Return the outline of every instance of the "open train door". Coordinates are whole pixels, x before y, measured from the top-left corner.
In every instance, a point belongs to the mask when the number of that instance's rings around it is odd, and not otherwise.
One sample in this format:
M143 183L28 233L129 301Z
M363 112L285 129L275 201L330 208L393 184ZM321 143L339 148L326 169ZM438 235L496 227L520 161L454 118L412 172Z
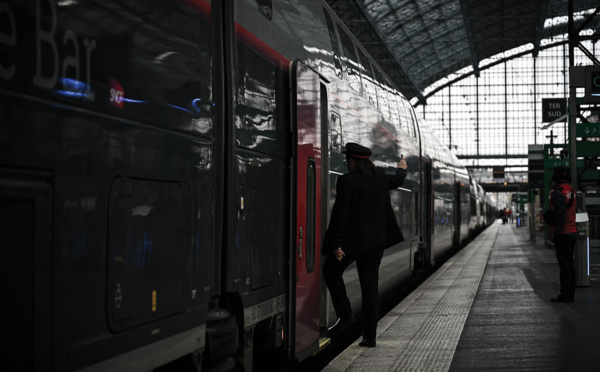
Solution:
M295 261L295 273L292 273L291 295L292 305L293 333L295 342L294 353L297 361L302 361L318 350L319 334L320 286L320 258L321 174L321 85L319 76L316 72L299 61L294 61L291 69L292 103L292 118L296 136L296 163L295 182L296 192Z

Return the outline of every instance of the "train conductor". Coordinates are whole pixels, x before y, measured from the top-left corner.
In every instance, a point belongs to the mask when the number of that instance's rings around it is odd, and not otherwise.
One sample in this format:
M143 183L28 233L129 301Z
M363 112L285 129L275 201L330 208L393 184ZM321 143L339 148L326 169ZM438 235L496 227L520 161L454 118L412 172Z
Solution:
M358 345L368 347L376 347L376 332L379 315L379 292L378 287L379 269L384 249L404 240L392 209L389 190L402 186L407 174L407 163L401 159L394 175L387 175L382 168L376 168L370 158L372 153L370 149L355 143L347 143L343 152L346 156L346 162L349 172L339 177L336 186L336 197L329 225L324 237L322 252L326 256L323 272L324 278L332 299L337 321L326 333L326 337L336 337L355 323L342 275L346 268L355 260L361 288L362 306L362 340Z

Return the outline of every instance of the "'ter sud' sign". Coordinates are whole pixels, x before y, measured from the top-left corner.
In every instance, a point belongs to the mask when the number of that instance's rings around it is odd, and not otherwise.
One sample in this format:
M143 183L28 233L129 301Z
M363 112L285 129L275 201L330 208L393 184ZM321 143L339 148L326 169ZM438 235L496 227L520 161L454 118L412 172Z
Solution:
M554 121L567 114L567 100L564 98L560 98L556 99L542 99L542 122L546 123Z

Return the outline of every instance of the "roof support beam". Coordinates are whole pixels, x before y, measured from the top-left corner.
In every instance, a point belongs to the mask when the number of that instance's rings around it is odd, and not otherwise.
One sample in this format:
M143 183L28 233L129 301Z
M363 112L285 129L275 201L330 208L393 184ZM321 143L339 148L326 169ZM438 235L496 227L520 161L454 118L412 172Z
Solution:
M576 32L579 34L582 31L586 28L588 24L592 21L595 16L599 14L600 10L600 6L598 6L594 12L588 16L586 20L580 25Z
M594 54L589 51L580 41L582 39L579 35L581 31L585 29L590 22L600 13L600 6L598 6L594 12L590 15L587 18L579 27L575 32L577 36L577 45L580 50L591 60L592 60L595 65L600 65L600 61L594 56Z
M539 12L538 25L537 23L535 39L533 43L533 50L532 54L534 58L538 56L540 50L540 46L541 40L543 34L545 21L546 19L549 1L541 1Z
M576 29L574 25L574 21L573 17L574 9L573 0L569 0L568 5L569 18L568 21L569 47L569 56L570 66L574 66L574 48L577 47L596 65L600 65L600 61L580 43L581 38L579 34L592 20L600 11L600 6L598 6L594 12Z
M371 30L372 38L378 42L390 57L391 62L398 72L405 80L410 87L414 94L423 105L427 102L421 90L417 88L416 84L406 72L399 61L397 59L397 55L393 53L388 46L386 41L387 39L383 37L377 25L371 18L369 14L364 7L364 3L358 2L356 0L348 1L349 6L353 9L358 17L369 25ZM390 9L394 9L389 0L385 0Z
M464 22L465 30L469 46L471 58L471 62L473 67L473 72L475 76L479 78L480 74L479 63L479 59L475 45L475 42L472 30L470 18L469 8L466 0L459 0Z

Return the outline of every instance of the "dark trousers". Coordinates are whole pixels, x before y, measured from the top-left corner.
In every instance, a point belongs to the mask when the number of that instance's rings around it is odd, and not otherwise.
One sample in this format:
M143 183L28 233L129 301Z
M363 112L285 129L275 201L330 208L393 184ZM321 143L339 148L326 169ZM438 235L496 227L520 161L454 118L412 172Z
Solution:
M561 296L573 299L575 292L575 278L574 251L576 241L577 240L567 235L557 234L554 239L555 250L560 272L560 290Z
M363 337L372 340L376 339L376 332L379 315L379 293L378 288L379 268L383 255L383 249L378 249L356 254L347 254L340 262L332 255L327 256L323 269L323 275L332 300L335 312L338 318L345 319L349 319L352 315L351 305L347 295L346 289L343 278L343 272L355 260L361 288L362 304L362 321Z

